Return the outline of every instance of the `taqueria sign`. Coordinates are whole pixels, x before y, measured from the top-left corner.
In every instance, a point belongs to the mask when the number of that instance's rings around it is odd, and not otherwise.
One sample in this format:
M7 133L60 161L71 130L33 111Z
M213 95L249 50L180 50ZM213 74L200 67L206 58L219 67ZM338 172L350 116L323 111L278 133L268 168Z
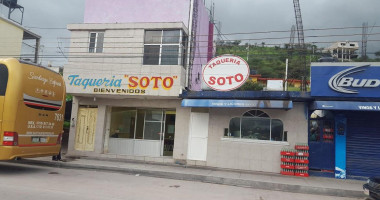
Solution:
M228 91L236 89L243 85L249 77L250 70L248 65L246 61L238 56L230 55L224 55L222 56L216 57L209 61L203 70L203 80L208 86L214 90L221 91Z

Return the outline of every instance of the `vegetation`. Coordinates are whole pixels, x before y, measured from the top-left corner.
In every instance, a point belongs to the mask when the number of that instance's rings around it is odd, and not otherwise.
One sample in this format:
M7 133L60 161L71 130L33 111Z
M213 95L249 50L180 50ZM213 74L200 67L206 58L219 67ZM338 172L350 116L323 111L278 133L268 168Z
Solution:
M252 70L255 70L257 74L261 74L265 78L285 78L286 59L289 59L288 76L289 79L302 79L303 75L309 77L309 62L315 62L321 57L321 53L313 52L313 48L316 49L316 46L308 45L306 51L297 50L288 46L282 48L278 46L270 47L266 47L265 44L266 43L251 45L247 43L244 45L240 45L240 41L233 41L235 42L223 43L218 43L217 48L217 55L230 54L238 55L239 56L246 60ZM306 54L306 59L305 62L302 58L302 53ZM304 73L305 66L307 71Z

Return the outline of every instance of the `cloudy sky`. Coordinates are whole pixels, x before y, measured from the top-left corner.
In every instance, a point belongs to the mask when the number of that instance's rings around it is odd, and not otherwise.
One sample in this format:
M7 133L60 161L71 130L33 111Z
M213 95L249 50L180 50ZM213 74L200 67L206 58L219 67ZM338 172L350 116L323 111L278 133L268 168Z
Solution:
M361 27L363 22L368 22L369 27L368 32L372 34L367 38L369 39L367 52L372 53L380 50L380 42L370 40L380 40L380 0L299 0L300 2L303 24L305 31L305 42L323 42L315 44L322 47L327 46L330 41L347 41L361 40L362 28L356 28L336 30L311 31L307 29L316 29L344 27ZM265 42L266 44L277 43L283 44L289 42L290 32L258 34L259 33L239 35L234 33L250 33L260 31L283 31L290 30L295 23L294 9L292 0L204 0L207 7L210 8L211 3L215 2L215 18L216 22L221 22L221 33L232 33L222 38L233 39L257 39L250 42L257 43ZM32 31L42 36L42 55L57 55L61 58L43 58L43 63L46 64L48 60L54 65L63 65L66 61L60 51L66 52L70 35L69 31L65 30L67 23L83 23L84 0L18 0L19 4L25 7L24 21L23 25L30 28ZM287 39L276 40L262 38L273 38L275 37L286 37ZM338 37L330 36L332 35L344 35ZM4 14L4 8L0 11Z

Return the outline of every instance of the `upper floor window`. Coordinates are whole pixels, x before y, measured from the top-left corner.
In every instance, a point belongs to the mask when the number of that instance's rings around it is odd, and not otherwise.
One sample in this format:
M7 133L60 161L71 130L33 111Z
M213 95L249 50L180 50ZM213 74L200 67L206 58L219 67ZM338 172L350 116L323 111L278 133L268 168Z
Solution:
M144 50L143 65L183 65L185 59L186 51L186 38L181 30L145 30L144 46Z
M89 53L102 53L103 51L104 33L105 32L90 32L89 45Z
M287 137L286 132L283 131L283 124L281 120L277 119L271 119L265 112L258 110L250 110L239 117L235 117L230 120L228 132L223 136L230 138L243 139L262 140L279 141L287 141Z

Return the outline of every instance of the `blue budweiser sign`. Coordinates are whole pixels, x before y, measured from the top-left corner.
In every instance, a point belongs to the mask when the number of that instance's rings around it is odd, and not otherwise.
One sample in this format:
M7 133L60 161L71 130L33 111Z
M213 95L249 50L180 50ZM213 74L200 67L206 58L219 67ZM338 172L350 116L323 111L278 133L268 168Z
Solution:
M380 63L312 63L311 70L311 96L340 97L380 97Z

